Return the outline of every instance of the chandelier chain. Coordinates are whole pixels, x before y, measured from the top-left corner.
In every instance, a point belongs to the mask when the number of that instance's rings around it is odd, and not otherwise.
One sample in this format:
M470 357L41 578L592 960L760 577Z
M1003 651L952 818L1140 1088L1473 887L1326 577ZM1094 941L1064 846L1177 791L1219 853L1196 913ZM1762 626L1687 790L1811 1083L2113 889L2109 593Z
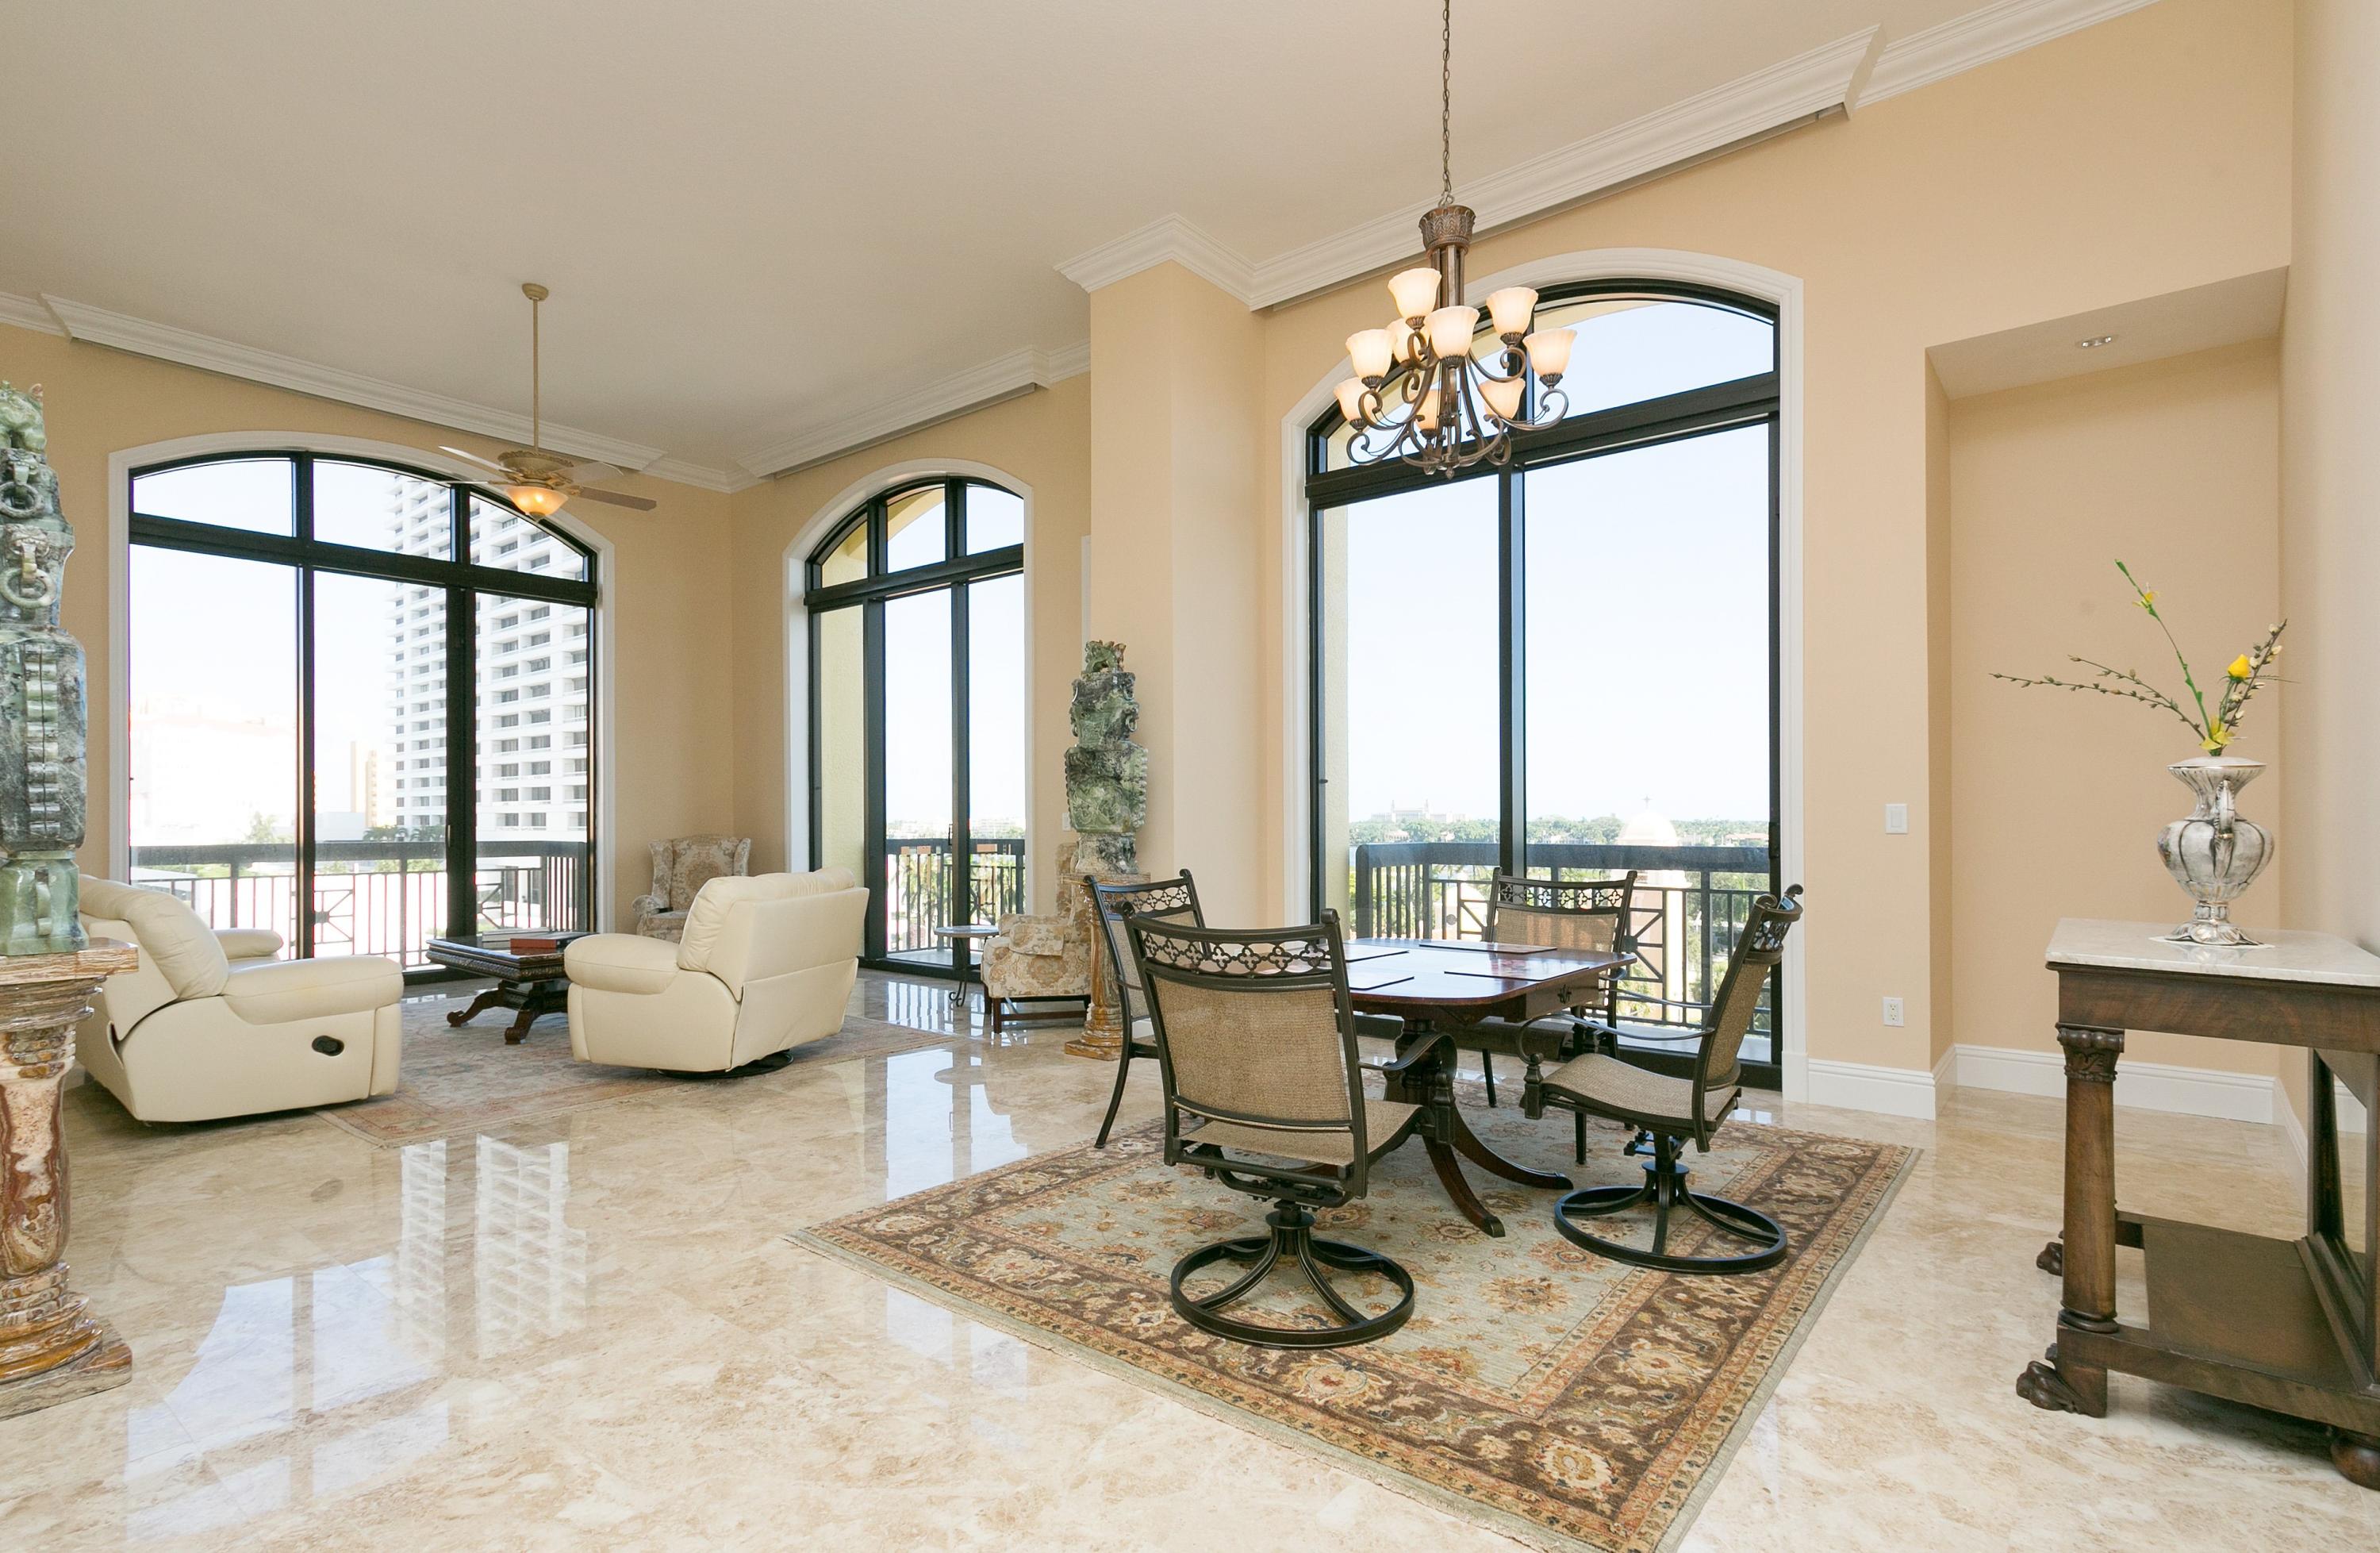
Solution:
M1442 0L1441 61L1441 141L1442 204L1453 204L1451 171L1451 0Z

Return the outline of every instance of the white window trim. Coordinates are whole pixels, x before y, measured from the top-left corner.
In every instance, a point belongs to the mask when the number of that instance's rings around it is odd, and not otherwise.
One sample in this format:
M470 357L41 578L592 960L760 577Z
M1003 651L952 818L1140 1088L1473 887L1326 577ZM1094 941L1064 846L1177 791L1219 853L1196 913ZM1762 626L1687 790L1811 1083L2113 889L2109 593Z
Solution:
M108 655L103 738L96 740L110 806L105 861L111 877L121 880L128 870L129 477L135 468L217 454L302 450L320 455L400 463L455 478L478 481L487 472L439 451L367 439L295 432L253 431L210 434L148 444L115 451L109 457L108 593L106 603ZM545 520L590 550L597 558L596 642L608 670L595 692L601 740L595 753L607 773L616 774L613 688L616 677L613 544L565 510ZM595 809L596 872L594 907L596 930L610 930L617 860L616 779L607 779Z
M1769 302L1778 308L1779 423L1779 869L1787 885L1804 878L1803 371L1803 296L1800 278L1739 260L1665 249L1605 249L1551 255L1467 282L1474 296L1517 284L1545 289L1568 282L1616 279L1704 285ZM1334 403L1334 387L1352 369L1343 357L1289 411L1281 422L1282 613L1286 651L1282 654L1284 867L1282 921L1305 921L1311 849L1310 626L1305 480L1307 428ZM1806 934L1789 935L1785 954L1784 1043L1780 1057L1784 1097L1796 1102L1808 1099Z

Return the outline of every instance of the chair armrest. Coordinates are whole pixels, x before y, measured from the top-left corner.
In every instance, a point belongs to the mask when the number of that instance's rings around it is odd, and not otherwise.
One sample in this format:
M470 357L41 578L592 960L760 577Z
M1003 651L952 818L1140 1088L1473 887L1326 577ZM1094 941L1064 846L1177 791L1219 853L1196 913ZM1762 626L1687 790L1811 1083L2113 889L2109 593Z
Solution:
M666 901L658 895L645 894L633 899L630 904L630 916L632 921L639 921L648 916L660 914L666 910Z
M1581 1029L1601 1036L1609 1036L1616 1042L1622 1039L1664 1042L1677 1042L1699 1040L1707 1033L1702 1029L1681 1030L1673 1033L1664 1033L1642 1026L1622 1031L1600 1021L1581 1019L1576 1021Z
M285 944L285 936L271 929L249 927L241 928L215 929L214 933L227 959L233 960L271 959L279 953Z
M379 956L349 956L291 960L271 960L233 967L221 995L233 1012L250 1024L274 1024L307 1019L372 1010L396 1003L403 995L403 974L395 960Z
M1433 1031L1424 1034L1410 1050L1390 1061L1376 1064L1362 1064L1367 1070L1393 1076L1406 1072L1441 1046L1451 1046L1451 1033L1444 1031Z
M666 989L679 975L679 944L636 935L606 934L573 939L565 948L565 975L573 984L601 991L635 994L655 994Z

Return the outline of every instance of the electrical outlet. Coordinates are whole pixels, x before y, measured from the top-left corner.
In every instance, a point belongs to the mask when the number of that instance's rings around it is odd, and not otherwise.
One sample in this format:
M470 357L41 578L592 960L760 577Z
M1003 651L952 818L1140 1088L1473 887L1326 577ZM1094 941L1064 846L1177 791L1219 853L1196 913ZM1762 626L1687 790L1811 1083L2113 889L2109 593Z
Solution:
M1909 830L1908 804L1904 803L1887 803L1885 807L1885 833L1894 835L1907 834Z
M1889 1027L1901 1027L1905 1024L1903 998L1897 997L1887 997L1882 999L1883 1023Z

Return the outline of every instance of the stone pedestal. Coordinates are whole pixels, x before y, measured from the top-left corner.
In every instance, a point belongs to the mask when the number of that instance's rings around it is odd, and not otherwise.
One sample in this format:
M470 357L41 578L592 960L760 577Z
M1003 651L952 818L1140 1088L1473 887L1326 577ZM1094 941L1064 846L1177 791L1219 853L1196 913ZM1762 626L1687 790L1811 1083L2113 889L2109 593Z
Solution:
M1093 947L1089 999L1081 1036L1065 1043L1063 1049L1070 1055L1113 1061L1121 1058L1124 1037L1123 999L1116 984L1115 972L1097 915L1097 903L1087 889L1076 884L1074 909L1080 915L1081 930L1088 933ZM1102 884L1135 884L1146 882L1146 875L1093 867L1087 871ZM1118 952L1130 953L1128 946L1118 944ZM1078 862L1088 849L1077 849Z
M106 976L136 968L139 954L131 945L97 939L79 952L0 958L0 1418L27 1412L127 1383L132 1359L127 1346L69 1288L63 1254L69 1229L69 1189L61 1111L63 1082L71 1065L75 1030Z

